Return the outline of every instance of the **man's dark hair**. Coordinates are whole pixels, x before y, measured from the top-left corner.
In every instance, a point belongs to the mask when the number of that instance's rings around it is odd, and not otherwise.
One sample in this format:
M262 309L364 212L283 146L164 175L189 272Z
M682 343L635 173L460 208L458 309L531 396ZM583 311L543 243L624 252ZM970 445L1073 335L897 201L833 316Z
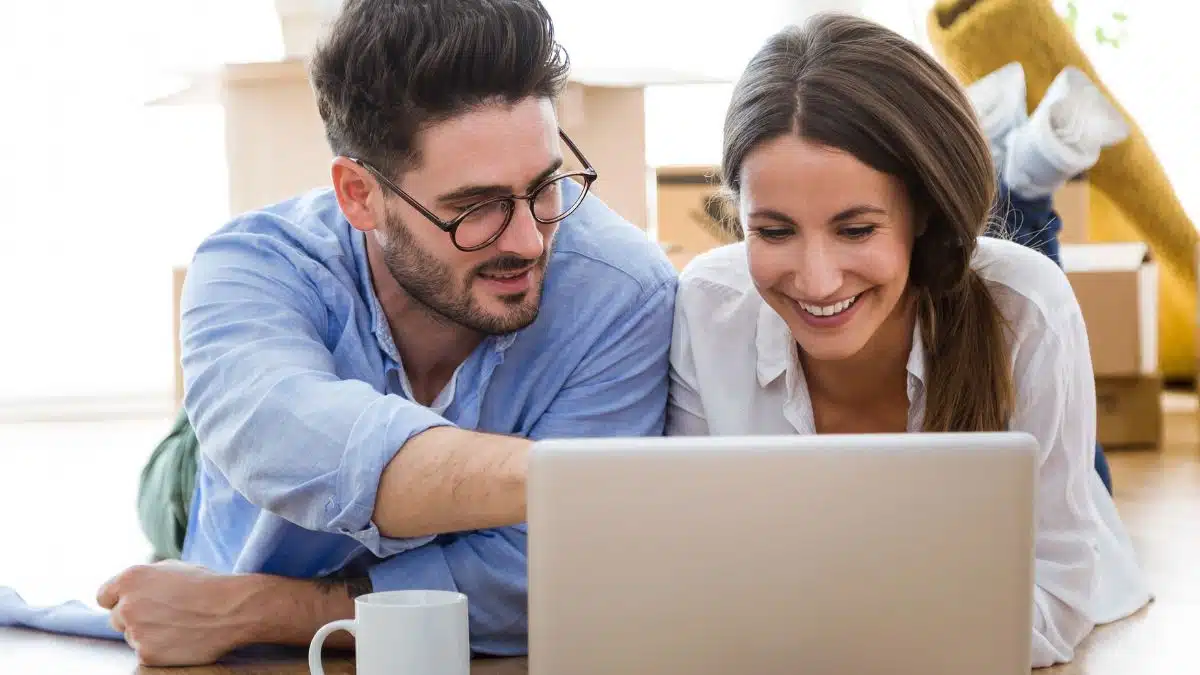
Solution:
M311 80L330 147L335 154L362 158L392 176L420 163L415 140L420 130L489 103L512 104L531 97L554 99L563 91L569 71L569 57L555 38L552 20L539 0L348 0L316 49L310 67Z

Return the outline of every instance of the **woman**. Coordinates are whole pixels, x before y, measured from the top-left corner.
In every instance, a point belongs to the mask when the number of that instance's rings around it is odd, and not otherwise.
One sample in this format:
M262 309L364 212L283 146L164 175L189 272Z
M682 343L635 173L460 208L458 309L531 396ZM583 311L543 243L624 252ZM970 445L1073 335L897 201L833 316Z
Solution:
M689 435L1020 430L1040 440L1032 663L1036 668L1067 661L1093 626L1130 615L1151 598L1113 504L1093 468L1095 409L1094 383L1083 319L1066 277L1048 257L1010 241L983 237L998 188L987 145L966 95L951 76L920 48L875 23L839 15L820 15L801 28L790 28L773 37L751 61L737 85L726 117L722 173L744 230L744 240L697 257L681 274L674 339L668 434Z

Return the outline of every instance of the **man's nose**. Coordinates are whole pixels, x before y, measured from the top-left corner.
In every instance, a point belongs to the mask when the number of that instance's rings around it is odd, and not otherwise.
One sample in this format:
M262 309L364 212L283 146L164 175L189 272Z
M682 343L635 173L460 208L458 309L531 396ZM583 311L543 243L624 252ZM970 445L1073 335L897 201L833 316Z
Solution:
M534 219L528 203L517 201L510 221L507 227L495 244L497 251L531 260L536 259L542 255L544 248L544 237L538 222Z

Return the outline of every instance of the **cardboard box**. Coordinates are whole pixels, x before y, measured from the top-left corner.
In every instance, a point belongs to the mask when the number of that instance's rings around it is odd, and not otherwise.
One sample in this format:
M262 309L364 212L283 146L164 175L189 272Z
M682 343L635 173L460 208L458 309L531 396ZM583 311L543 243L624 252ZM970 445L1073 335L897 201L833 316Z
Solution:
M1087 328L1095 377L1133 377L1153 375L1158 372L1158 268L1145 243L1098 243L1063 245L1061 252L1064 269L1078 299Z
M1089 182L1085 179L1076 179L1065 183L1053 196L1053 206L1063 225L1059 235L1059 244L1080 244L1089 242L1088 220L1089 216Z
M699 253L685 250L677 246L668 246L663 248L669 260L678 271L682 271Z
M1161 446L1163 429L1162 384L1160 377L1154 376L1127 378L1096 378L1097 413L1097 439L1104 448L1157 448Z
M673 254L686 259L732 241L736 235L736 225L719 195L720 187L716 166L672 166L657 168L656 173L656 224L657 240ZM721 218L727 219L723 225Z
M148 102L151 106L217 104L224 110L225 148L230 213L238 214L329 183L331 154L309 80L306 59L291 56L283 60L231 63L180 74L185 86ZM567 85L556 108L560 123L601 176L593 189L615 212L644 230L653 216L651 203L655 180L647 159L645 89L652 86L726 82L724 77L664 68L592 66L572 62ZM575 165L571 154L563 148L569 168Z

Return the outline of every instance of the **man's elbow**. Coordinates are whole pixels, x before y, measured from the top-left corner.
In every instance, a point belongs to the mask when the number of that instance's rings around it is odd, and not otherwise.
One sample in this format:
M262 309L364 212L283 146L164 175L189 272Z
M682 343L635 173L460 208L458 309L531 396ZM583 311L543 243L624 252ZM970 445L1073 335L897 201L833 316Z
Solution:
M404 473L409 470L403 463L394 459L383 468L374 501L372 518L381 536L391 539L407 539L437 535L427 527L421 527L427 519L422 517L418 509L422 500L414 497L409 490L402 487L408 478Z

